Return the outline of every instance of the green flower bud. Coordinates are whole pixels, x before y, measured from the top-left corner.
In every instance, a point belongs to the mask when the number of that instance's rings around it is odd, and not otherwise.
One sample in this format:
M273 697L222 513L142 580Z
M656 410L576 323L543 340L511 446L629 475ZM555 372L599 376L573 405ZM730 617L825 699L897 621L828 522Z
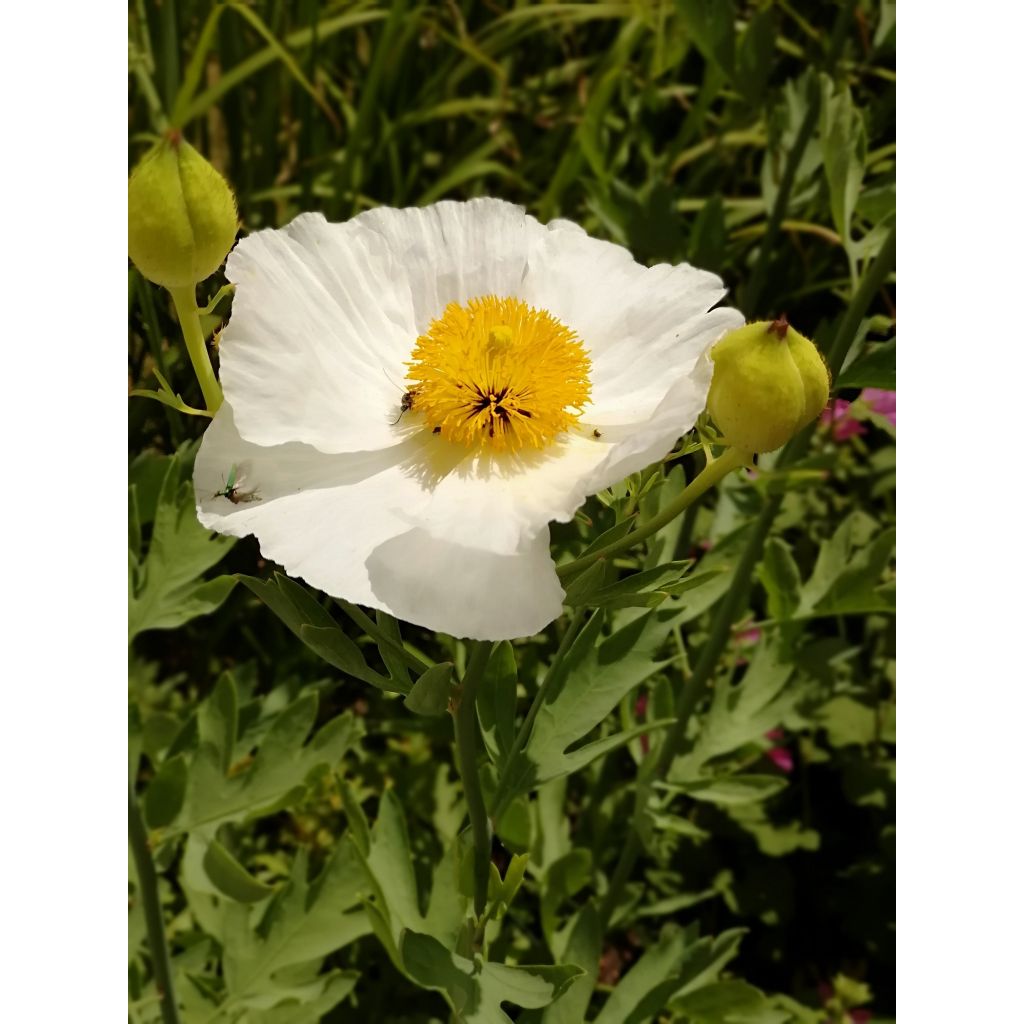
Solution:
M128 187L128 255L147 279L168 288L193 286L213 273L221 264L234 243L238 222L234 194L219 172L176 132L155 145L143 158L130 176Z
M714 372L708 399L708 411L728 443L749 452L768 452L779 448L797 432L817 418L825 407L830 388L829 373L823 358L812 342L789 326L784 316L775 321L751 323L726 335L711 350Z

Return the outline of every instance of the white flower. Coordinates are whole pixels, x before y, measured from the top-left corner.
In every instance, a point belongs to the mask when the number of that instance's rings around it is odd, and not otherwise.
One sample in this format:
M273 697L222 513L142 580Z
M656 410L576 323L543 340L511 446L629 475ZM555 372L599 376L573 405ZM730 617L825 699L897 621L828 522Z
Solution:
M328 224L321 215L303 214L282 230L264 230L242 240L228 259L227 275L237 286L231 320L219 339L224 404L204 437L194 470L199 519L206 527L235 536L257 535L264 555L326 593L388 612L404 620L457 636L492 640L532 635L560 615L563 595L549 552L549 521L568 522L587 496L664 456L703 410L711 376L708 347L744 319L733 309L708 310L725 294L719 278L686 265L643 268L621 247L592 238L566 220L543 225L516 206L491 199L443 203L420 209L375 209L342 224Z

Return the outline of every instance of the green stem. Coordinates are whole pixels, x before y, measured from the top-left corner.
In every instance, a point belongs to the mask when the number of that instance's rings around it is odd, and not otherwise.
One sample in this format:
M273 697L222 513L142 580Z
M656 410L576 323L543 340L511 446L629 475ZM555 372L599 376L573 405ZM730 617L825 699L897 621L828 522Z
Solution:
M546 695L564 674L564 664L566 656L582 626L585 618L585 608L577 610L568 626L550 666L539 686L524 720L514 739L505 761L496 789L496 800L494 815L495 821L500 820L512 796L505 793L508 772L525 746L534 722Z
M563 578L578 573L600 560L608 558L632 548L640 541L656 533L682 513L695 501L732 471L746 465L751 458L750 453L736 448L730 448L704 468L679 495L656 515L643 523L634 531L598 550L557 568L558 575Z
M175 308L189 355L203 394L208 411L212 414L218 410L223 400L221 389L213 370L199 318L194 284L177 288L169 289Z
M133 792L129 787L128 813L129 839L136 866L139 894L142 900L155 982L160 998L161 1011L164 1024L179 1024L178 1010L174 991L172 969L159 898L157 877L141 812Z
M454 713L457 763L465 794L473 842L474 911L477 918L482 917L486 906L491 860L491 829L482 790L478 759L476 695L490 657L493 644L479 641L473 643L457 707Z

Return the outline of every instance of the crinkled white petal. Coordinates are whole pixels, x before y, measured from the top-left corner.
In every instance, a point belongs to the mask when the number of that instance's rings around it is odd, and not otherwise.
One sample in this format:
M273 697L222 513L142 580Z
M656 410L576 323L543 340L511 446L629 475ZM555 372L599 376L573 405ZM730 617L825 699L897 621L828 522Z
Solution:
M464 203L443 202L421 209L380 209L367 212L344 224L330 224L319 214L302 214L283 229L260 231L240 241L228 259L226 274L236 287L231 319L220 337L221 380L243 438L266 446L297 440L329 453L379 449L398 443L403 435L398 423L406 366L417 338L451 301L463 302L483 294L514 295L523 278L530 251L543 228L520 208L497 200L482 199Z
M688 265L643 267L622 247L591 237L570 222L556 221L549 225L540 247L533 252L520 297L535 306L548 310L579 334L591 358L591 402L586 411L586 419L599 427L636 424L650 417L678 378L691 374L712 343L725 332L744 323L741 313L727 309L708 310L726 295L719 277Z
M386 611L415 624L469 638L499 640L534 634L560 614L563 594L550 557L546 526L535 532L512 551L500 554L474 545L468 522L456 523L451 537L438 538L415 526L412 515L431 502L433 470L421 439L385 451L330 455L298 443L263 447L244 440L236 430L231 405L224 404L205 434L196 461L194 477L199 519L208 528L238 537L256 534L263 555L281 564L287 572L332 595ZM258 500L236 504L217 492L222 490L234 466L239 494L256 494Z

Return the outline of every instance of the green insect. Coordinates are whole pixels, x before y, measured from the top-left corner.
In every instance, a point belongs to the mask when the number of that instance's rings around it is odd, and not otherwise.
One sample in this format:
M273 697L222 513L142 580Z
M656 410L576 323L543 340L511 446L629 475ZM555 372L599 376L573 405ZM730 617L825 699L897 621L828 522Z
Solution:
M247 503L261 500L255 489L247 491L241 489L242 480L238 475L238 465L232 465L223 489L214 493L213 497L225 497L234 504Z

